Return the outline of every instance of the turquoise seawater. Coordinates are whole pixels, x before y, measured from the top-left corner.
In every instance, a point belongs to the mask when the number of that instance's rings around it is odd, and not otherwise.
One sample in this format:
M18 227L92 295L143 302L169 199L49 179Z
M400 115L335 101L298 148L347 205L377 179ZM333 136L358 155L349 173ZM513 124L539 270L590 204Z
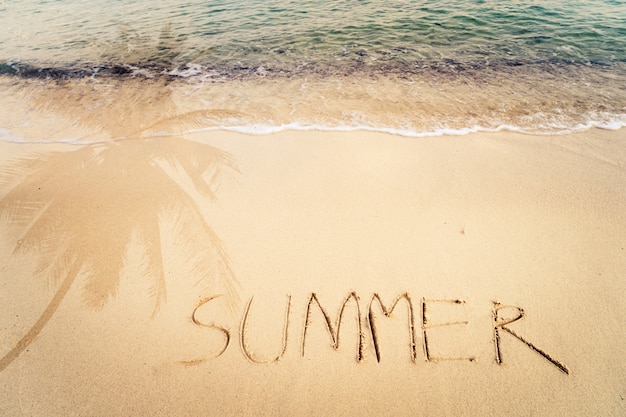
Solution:
M452 62L482 65L501 63L560 62L584 64L626 62L626 2L603 0L567 1L462 1L438 0L434 1L398 0L376 1L338 0L308 1L304 0L234 1L37 1L3 1L0 10L0 60L60 66L110 64L150 64L167 65L193 63L224 68L262 65L272 68L300 68L304 65L337 68L364 65L379 67L399 65L409 67L427 63ZM165 36L159 48L159 35Z
M383 1L353 0L148 1L20 0L0 2L0 73L12 77L50 79L102 76L125 77L158 77L217 82L263 77L278 82L310 77L357 85L359 79L396 77L428 87L422 96L415 88L403 93L400 88L391 101L402 101L402 109L416 104L422 111L368 118L366 109L356 108L355 112L292 120L280 117L280 124L290 124L385 128L413 131L478 127L493 129L504 126L532 131L563 131L592 125L619 126L626 124L626 1L612 0L555 1L551 0L496 1L492 0ZM446 107L436 91L446 92L451 102L474 101L471 107L460 105L457 115ZM516 106L509 95L515 87L501 87L510 82L520 87L515 94L526 97ZM261 115L254 119L261 124L270 124L277 118ZM432 100L432 114L428 114L428 104L414 102L418 96ZM494 111L493 95L502 97L502 109ZM429 126L411 120L438 119ZM370 92L365 100L376 99L386 91L376 93ZM250 116L231 123L250 124ZM233 101L243 97L233 86ZM293 101L293 95L287 94L279 100ZM520 107L528 110L520 119Z

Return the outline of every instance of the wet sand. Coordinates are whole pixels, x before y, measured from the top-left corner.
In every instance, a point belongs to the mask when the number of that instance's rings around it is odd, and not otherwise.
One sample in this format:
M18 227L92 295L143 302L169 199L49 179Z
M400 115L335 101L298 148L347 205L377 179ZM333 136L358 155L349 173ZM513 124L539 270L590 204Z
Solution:
M501 133L409 139L374 132L286 132L257 136L218 131L193 133L178 137L154 137L87 145L0 142L0 171L3 175L0 205L0 355L4 355L0 377L0 415L383 415L618 415L625 412L626 336L623 325L626 263L626 129L614 131L596 130L561 136L536 136ZM38 319L41 329L31 332Z

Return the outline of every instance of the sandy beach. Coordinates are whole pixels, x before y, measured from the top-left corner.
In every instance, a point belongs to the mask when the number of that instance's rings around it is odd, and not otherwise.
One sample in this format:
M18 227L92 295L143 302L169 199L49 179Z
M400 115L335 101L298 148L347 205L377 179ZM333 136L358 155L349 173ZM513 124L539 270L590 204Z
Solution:
M45 416L427 416L626 416L626 45L626 1L425 1L346 2L150 0L120 1L0 1L0 235L0 417Z
M3 175L0 234L0 354L4 356L0 376L0 415L425 415L511 416L616 415L626 413L626 335L623 324L626 279L626 130L594 130L559 136L531 136L504 132L424 138L408 138L372 132L287 131L259 136L220 131L190 133L180 137L142 138L86 145L0 142L0 171ZM6 357L39 320L42 327L13 358Z

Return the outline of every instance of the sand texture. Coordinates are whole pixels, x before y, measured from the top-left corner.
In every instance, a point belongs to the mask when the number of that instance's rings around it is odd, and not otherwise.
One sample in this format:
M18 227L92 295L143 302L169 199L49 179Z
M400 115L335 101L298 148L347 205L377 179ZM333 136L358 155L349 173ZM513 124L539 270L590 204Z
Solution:
M622 322L626 314L626 131L593 130L564 136L533 136L502 133L411 139L377 133L285 132L255 137L220 131L89 144L0 143L1 200L0 247L0 415L163 415L421 415L524 416L621 415L626 413L626 332Z

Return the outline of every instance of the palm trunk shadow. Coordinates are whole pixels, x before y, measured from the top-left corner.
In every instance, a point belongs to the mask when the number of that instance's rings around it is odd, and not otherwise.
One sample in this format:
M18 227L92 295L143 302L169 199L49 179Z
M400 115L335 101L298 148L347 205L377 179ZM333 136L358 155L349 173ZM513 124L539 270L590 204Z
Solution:
M53 316L71 287L80 271L72 268L67 274L61 285L57 290L54 296L40 317L31 328L17 343L15 347L0 359L0 373L17 358L35 339Z

